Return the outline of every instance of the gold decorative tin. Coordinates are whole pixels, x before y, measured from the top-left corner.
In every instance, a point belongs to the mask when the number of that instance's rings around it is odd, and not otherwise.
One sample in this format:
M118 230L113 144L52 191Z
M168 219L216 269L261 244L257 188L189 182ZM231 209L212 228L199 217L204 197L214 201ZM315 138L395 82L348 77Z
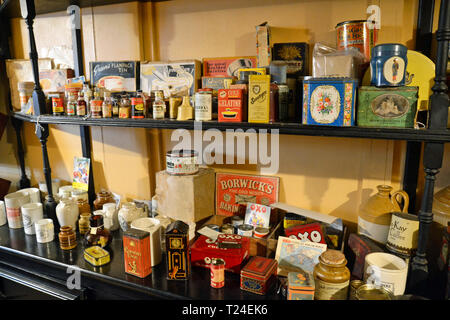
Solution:
M109 252L102 248L98 246L91 246L93 247L89 247L84 250L84 256L85 260L89 262L91 265L96 266L101 266L106 264L110 262L110 256Z

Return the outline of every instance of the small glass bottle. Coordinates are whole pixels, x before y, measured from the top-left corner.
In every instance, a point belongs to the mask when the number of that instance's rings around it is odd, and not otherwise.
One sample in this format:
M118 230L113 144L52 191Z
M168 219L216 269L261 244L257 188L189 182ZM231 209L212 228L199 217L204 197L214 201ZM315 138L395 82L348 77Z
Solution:
M112 235L104 226L103 215L92 215L90 218L90 226L89 230L84 237L84 241L85 247L98 246L105 248L111 243L112 239Z
M104 99L102 105L102 117L105 118L111 118L112 116L112 103L109 92L105 91L104 94Z
M83 87L83 93L84 99L86 103L87 111L86 109L87 114L90 114L90 110L88 110L90 106L90 102L92 99L92 91L88 82L84 82Z
M83 91L82 90L79 94L77 102L77 108L76 112L78 116L86 116L87 112L87 105L85 100Z
M112 117L114 118L118 118L119 116L119 103L117 97L113 96L112 98L111 96L112 112Z
M119 112L119 118L130 118L130 110L131 108L130 101L127 95L123 95L120 101Z
M70 92L69 94L69 98L66 107L66 114L69 116L75 116L76 114L77 106L77 102L75 94L75 92Z
M94 118L102 118L102 103L103 103L101 99L98 91L96 91L95 90L93 99L90 102L90 107L91 117Z
M314 267L314 271L313 273L316 287L314 297L315 300L346 300L348 295L348 291L350 280L350 270L346 267L347 261L344 254L337 250L328 249L319 256L319 263Z
M153 103L153 118L156 119L164 119L165 112L166 106L165 101L164 103L163 91L156 91L155 94L155 100Z
M132 97L131 100L131 118L136 119L141 119L145 118L145 99L143 95L142 90L138 90L136 93L136 97Z

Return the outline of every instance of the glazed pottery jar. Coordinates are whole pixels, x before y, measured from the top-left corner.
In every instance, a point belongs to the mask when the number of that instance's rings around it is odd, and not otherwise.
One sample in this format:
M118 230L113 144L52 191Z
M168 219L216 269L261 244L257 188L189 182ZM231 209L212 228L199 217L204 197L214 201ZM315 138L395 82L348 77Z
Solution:
M134 203L130 202L125 202L124 204L123 202L121 209L119 210L118 217L119 224L121 228L123 231L127 231L130 227L132 222L137 219L140 218L140 213L137 209Z
M84 199L76 199L79 210L79 213L90 213L91 211L91 209L89 203Z
M91 214L88 212L82 212L84 213L80 213L80 218L78 222L79 229L79 233L82 235L85 235L89 230L90 224L90 220Z
M60 226L71 226L73 230L75 230L79 215L79 211L77 203L71 198L64 198L66 199L61 199L59 203L56 208L56 215Z
M110 230L113 231L117 230L119 227L118 212L116 208L116 204L114 203L107 203L103 205L103 210L105 213L106 218L110 219L111 221L111 223Z
M343 253L337 250L333 250L329 249L322 253L319 258L319 263L314 268L313 272L315 283L315 289L314 300L346 300L350 281L350 270L346 267L347 261Z
M25 234L34 235L35 233L35 222L39 220L43 219L43 207L42 203L38 202L36 203L28 203L22 206L21 209L22 217L24 228Z
M77 245L76 236L74 231L71 226L63 226L60 228L59 239L61 249L65 250L69 250L75 248Z
M115 203L115 201L111 193L107 191L102 191L98 193L97 192L97 197L95 201L94 202L94 206L95 210L101 210L104 204L107 203Z
M385 185L377 185L378 193L369 198L367 202L361 206L358 218L358 234L366 236L375 241L382 244L386 243L389 231L391 220L392 212L401 212L406 213L409 205L409 198L406 192L401 190L391 193L393 187ZM403 208L400 207L399 197L403 199Z

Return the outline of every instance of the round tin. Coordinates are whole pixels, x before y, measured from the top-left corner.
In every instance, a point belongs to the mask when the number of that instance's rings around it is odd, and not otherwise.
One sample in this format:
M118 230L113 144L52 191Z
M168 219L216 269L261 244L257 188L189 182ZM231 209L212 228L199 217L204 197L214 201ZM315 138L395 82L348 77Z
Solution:
M238 226L243 224L244 221L242 217L238 216L233 216L232 219L232 224L234 227L238 227Z
M217 258L213 258L210 264L211 276L211 287L216 288L220 288L224 287L225 273L225 262L223 259Z
M212 89L206 88L205 89L201 89L195 94L194 103L194 109L195 121L207 121L212 120Z
M355 297L356 299L354 300L393 300L393 294L382 287L371 284L364 284L359 287L356 291Z
M349 300L356 300L356 292L359 287L363 285L364 285L364 281L360 280L351 280L349 288L350 288L349 293Z
M255 228L251 225L247 224L242 224L237 227L237 233L242 236L251 237L252 237L254 229Z
M198 152L194 150L185 150L181 149L179 150L174 150L166 152L166 172L173 175L187 175L196 174L198 171Z
M407 66L407 47L398 43L390 43L377 45L372 49L372 57L370 62L371 78L371 84L380 87L388 87L405 86L405 78Z
M370 61L372 49L377 41L378 31L372 21L360 20L353 20L351 21L346 21L338 23L335 28L336 29L337 43L337 49L340 50L346 49L350 47L354 47L358 49L365 57L366 61Z
M269 234L270 230L268 228L256 227L254 231L254 237L259 238L264 238Z
M388 250L394 253L406 256L410 256L417 248L418 244L419 220L417 216L411 214L398 212L391 213L392 214L386 246Z
M234 229L233 225L228 223L229 224L226 224L222 225L221 230L222 233L227 234L234 234Z
M215 224L209 224L204 227L208 227L218 232L219 232L220 228L219 225Z

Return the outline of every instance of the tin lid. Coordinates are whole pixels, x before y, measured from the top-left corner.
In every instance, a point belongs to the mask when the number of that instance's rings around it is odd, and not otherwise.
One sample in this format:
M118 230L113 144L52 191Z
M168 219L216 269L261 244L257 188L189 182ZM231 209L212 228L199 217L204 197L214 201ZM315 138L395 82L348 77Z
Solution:
M324 263L331 266L339 266L344 265L348 262L347 261L344 254L338 250L328 249L320 255L319 260Z
M131 228L123 233L124 237L128 237L140 240L141 239L143 239L149 236L150 234L149 232L141 230Z
M346 21L338 23L335 28L337 28L345 24L349 24L364 23L375 24L375 21L371 20L348 20L350 21Z
M251 277L252 278L262 280L267 280L272 274L276 273L278 264L276 260L259 256L253 256L241 271L241 276Z
M175 149L177 150L168 151L166 154L166 156L179 157L191 157L198 156L198 152L194 150L182 149Z
M254 230L256 234L259 234L264 235L269 233L271 231L268 228L258 227L256 228L254 229L256 230Z
M249 231L254 229L255 228L251 225L247 224L241 224L243 225L239 225L238 228L239 229L243 231Z
M109 256L109 252L99 246L92 246L85 249L84 252L86 254L97 260L107 256Z
M360 286L356 291L356 292L355 296L357 300L393 300L393 294L382 287L371 284L367 284Z

